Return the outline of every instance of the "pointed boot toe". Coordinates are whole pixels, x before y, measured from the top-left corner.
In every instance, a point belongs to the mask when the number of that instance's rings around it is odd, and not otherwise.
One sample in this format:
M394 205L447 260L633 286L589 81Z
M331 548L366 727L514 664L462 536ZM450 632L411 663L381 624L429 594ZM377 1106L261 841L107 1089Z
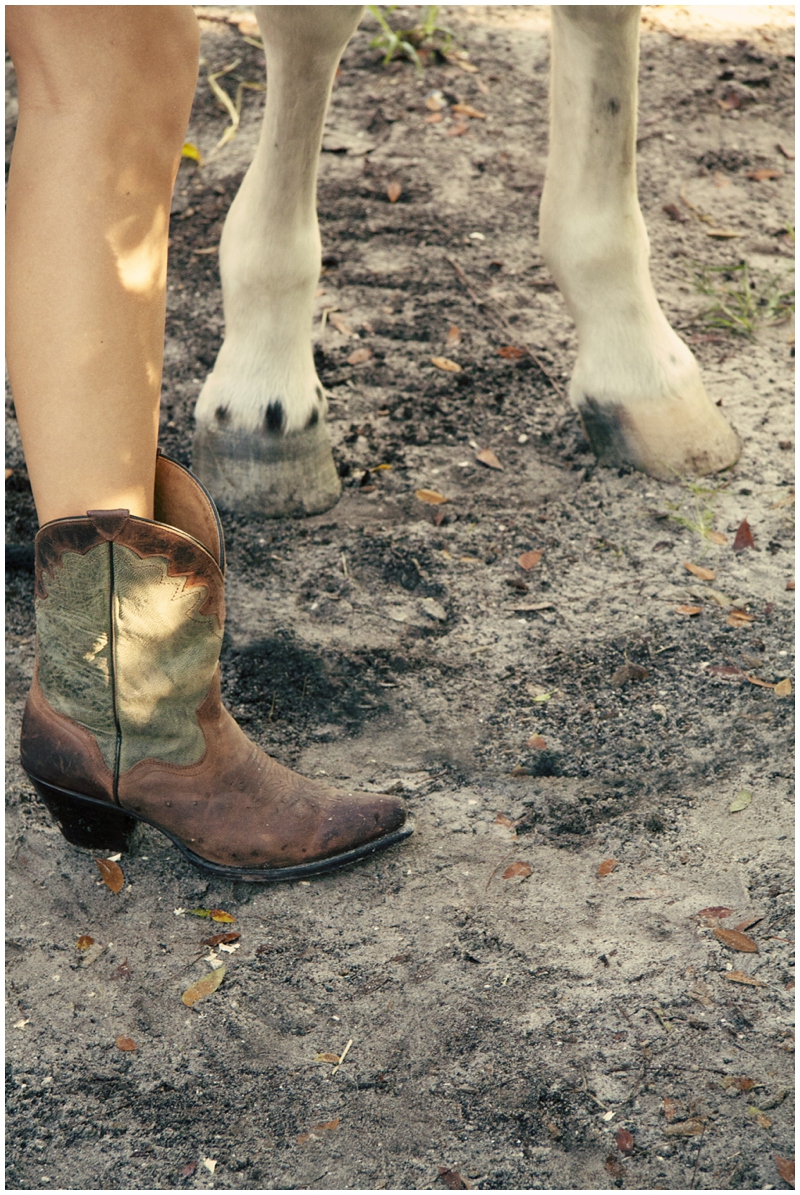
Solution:
M159 455L154 521L133 517L126 511L89 511L85 517L58 520L41 528L36 541L37 670L23 716L22 764L70 843L95 849L125 850L137 820L164 831L194 865L226 878L263 882L296 879L349 863L403 840L411 833L404 801L390 795L344 792L303 777L279 764L249 740L221 703L219 661L224 622L224 547L217 511L207 492L186 469Z

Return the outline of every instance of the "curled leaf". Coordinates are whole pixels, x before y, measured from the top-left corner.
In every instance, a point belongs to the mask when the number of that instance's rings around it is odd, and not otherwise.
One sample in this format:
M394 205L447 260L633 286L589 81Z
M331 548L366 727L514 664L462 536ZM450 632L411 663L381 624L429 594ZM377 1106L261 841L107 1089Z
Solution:
M750 986L761 987L767 986L764 982L757 979L738 970L729 971L724 973L724 978L728 981Z
M182 1001L187 1007L191 1008L201 999L213 993L219 987L226 972L226 968L222 966L211 971L189 987L182 995Z
M449 501L446 497L436 491L425 489L415 490L415 497L422 502L433 505L440 505Z
M95 861L104 882L107 886L114 894L118 894L121 890L124 884L124 878L122 870L116 862L105 859L96 859Z
M729 806L729 812L734 813L744 810L750 805L752 798L752 794L747 790L741 789Z
M513 878L518 876L524 879L528 877L532 874L532 870L529 864L523 861L518 861L511 864L503 873L503 879Z
M691 573L699 579L709 581L714 580L716 576L715 571L692 563L684 561L684 567Z

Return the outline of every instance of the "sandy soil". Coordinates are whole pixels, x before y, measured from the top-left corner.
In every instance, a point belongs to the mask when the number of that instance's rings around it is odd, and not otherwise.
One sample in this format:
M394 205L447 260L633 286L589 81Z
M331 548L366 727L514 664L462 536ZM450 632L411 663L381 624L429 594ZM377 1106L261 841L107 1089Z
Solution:
M747 260L761 296L772 276L791 288L793 38L790 9L649 9L642 29L640 193L652 240L654 278L668 314L697 351L709 388L744 438L743 458L730 474L701 486L597 469L563 396L576 338L536 247L536 215L545 162L548 52L545 9L460 7L443 12L478 73L447 63L380 67L369 19L344 54L321 161L320 208L325 260L314 335L345 492L336 509L316 518L259 525L228 520L230 620L223 657L226 698L252 735L283 761L312 773L407 795L417 832L404 846L339 875L269 890L206 881L157 832L141 832L116 896L101 881L93 857L64 843L19 770L15 745L35 648L28 552L35 519L12 411L8 420L7 541L20 546L7 573L8 1184L11 1189L530 1189L785 1189L774 1158L793 1158L792 703L761 684L792 676L792 345L790 325L758 326L753 341L707 325L693 274ZM259 80L263 56L232 25L204 20L201 79L190 134L207 161L183 164L175 196L162 426L164 447L188 464L194 399L221 342L222 316L214 246L255 141L261 96L246 90L240 135L214 154L227 122L205 75L241 60L222 84ZM180 993L209 969L201 940L219 928L186 912L198 906L229 910L241 934L219 991L188 1011ZM714 933L751 920L758 953L734 953ZM440 90L449 106L439 123L426 123L425 95ZM736 554L732 538L746 517L756 546ZM440 491L450 502L428 507L414 496L420 487ZM476 464L475 449L492 448L504 471ZM533 350L549 377L531 359L499 355L507 345ZM316 1058L352 1043L340 1070ZM486 114L460 120L448 110L458 100ZM688 573L684 561L715 571L711 583ZM438 371L431 356L454 358L461 372ZM543 554L528 572L516 560L531 549ZM743 788L751 804L728 812ZM531 873L503 878L515 861Z

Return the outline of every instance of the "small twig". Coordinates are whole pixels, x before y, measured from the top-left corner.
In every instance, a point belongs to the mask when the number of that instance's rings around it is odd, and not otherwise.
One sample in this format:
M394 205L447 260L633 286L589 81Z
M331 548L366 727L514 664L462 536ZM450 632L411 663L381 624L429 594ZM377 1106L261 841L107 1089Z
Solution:
M517 848L515 847L514 849L504 856L491 873L486 883L484 892L488 891L489 884L496 873L505 861L509 858L516 852Z
M694 1190L697 1177L700 1156L703 1143L706 1125L704 1123L702 1130L698 1147L697 1154L690 1187L690 1190Z
M353 1043L353 1039L350 1039L346 1045L340 1057L338 1062L331 1071L331 1075L335 1074L336 1072L342 1064Z
M463 269L453 258L445 255L445 258L452 267L472 300L479 307L488 307L493 313L510 339L519 342L518 334L500 308L499 304L489 296L483 299L475 292L474 285L470 281ZM520 347L534 363L560 398L565 398L562 387L549 371L540 358L528 345L521 343Z

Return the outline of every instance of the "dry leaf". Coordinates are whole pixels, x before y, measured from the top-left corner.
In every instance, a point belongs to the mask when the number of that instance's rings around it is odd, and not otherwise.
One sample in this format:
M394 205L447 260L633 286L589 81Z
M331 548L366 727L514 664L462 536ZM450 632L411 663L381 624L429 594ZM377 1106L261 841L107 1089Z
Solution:
M615 870L618 865L617 861L613 859L607 859L598 866L597 873L598 877L605 877Z
M733 544L733 551L737 553L755 547L754 540L748 521L745 518L740 524L736 533Z
M348 356L347 361L348 364L353 365L364 363L372 357L372 351L368 348L364 347L356 350Z
M728 541L727 537L722 533L715 530L707 531L707 538L712 542L719 545L726 545Z
M212 921L219 923L235 923L236 917L221 909L211 909L209 912L209 916Z
M756 987L766 987L767 985L763 982L738 970L724 973L724 978L728 981Z
M236 941L241 937L241 933L237 932L227 932L213 935L207 938L201 940L201 945L205 945L211 947Z
M726 1090L734 1087L741 1092L746 1092L751 1090L756 1086L755 1081L751 1078L743 1076L725 1076L722 1081L722 1085Z
M503 872L503 879L513 878L519 876L523 878L529 877L532 873L532 869L528 863L522 861L518 861L513 863Z
M448 105L442 95L441 91L436 90L428 94L424 101L425 106L429 111L438 112Z
M135 1042L131 1038L124 1036L118 1036L116 1039L116 1045L119 1050L126 1052L135 1051L137 1047Z
M686 569L699 579L709 581L714 580L716 576L715 571L689 562L683 562Z
M463 368L459 364L445 357L431 357L430 360L434 366L442 370L450 372L461 372Z
M81 951L84 951L94 944L94 939L88 935L80 935L76 944L76 948Z
M729 812L734 813L742 811L750 805L752 798L750 791L744 789L739 791L729 806Z
M518 558L517 563L523 570L528 571L537 565L542 558L543 553L539 550L531 550L524 553Z
M733 911L731 908L720 906L711 906L703 909L698 912L697 916L712 917L723 919L731 915Z
M455 125L454 125L448 130L446 135L449 137L461 136L468 132L468 126L464 123L460 123Z
M510 771L509 775L513 777L530 777L532 774L528 769L521 765L517 765Z
M787 591L795 591L795 580L788 580L785 587Z
M494 824L502 825L510 829L515 829L516 823L503 813L498 813L494 820Z
M196 1163L190 1162L185 1165L179 1173L179 1177L186 1178L194 1174L196 1167Z
M774 690L775 696L781 698L791 696L792 692L792 683L790 678L786 678L775 685Z
M618 1149L625 1154L631 1154L634 1148L634 1140L632 1135L627 1129L621 1128L615 1135L615 1139Z
M323 1122L315 1125L315 1131L323 1131L321 1130L332 1131L337 1130L342 1118L337 1118L327 1122Z
M96 859L95 861L97 866L100 871L103 881L114 894L118 894L121 890L124 884L124 878L122 870L116 862L104 859Z
M767 682L760 678L751 675L747 673L741 673L747 681L755 686L767 688L774 690L776 686L774 682Z
M465 1180L459 1172L439 1165L438 1169L440 1178L448 1189L455 1190L472 1189L470 1184Z
M640 681L646 679L649 675L649 670L640 665L631 662L627 662L616 670L612 677L610 682L613 687L621 687L632 681Z
M331 1052L324 1053L318 1053L315 1058L315 1061L328 1063L330 1064L339 1065L341 1061L340 1056Z
M763 915L748 918L736 924L733 928L738 931L743 932L749 928L763 920Z
M353 334L350 326L344 318L344 317L336 313L329 313L328 321L343 335L350 336Z
M720 239L730 239L742 237L743 234L734 230L719 228L705 229L707 235L713 238Z
M446 342L448 346L454 346L461 343L461 332L457 325L452 325L447 332Z
M668 1097L664 1097L662 1102L663 1110L665 1117L668 1122L672 1122L677 1114L678 1108L674 1101Z
M702 608L703 607L683 604L674 608L674 612L691 617L702 613Z
M441 112L436 111L430 113L424 117L423 123L428 124L433 124L440 123L443 118Z
M500 348L497 354L506 359L517 360L524 358L527 354L527 350L514 346L511 345Z
M713 930L714 936L724 945L732 950L740 952L751 952L758 953L758 945L754 940L740 931L718 928Z
M776 1154L774 1160L780 1177L785 1182L795 1188L795 1159L786 1159Z
M415 492L415 497L422 502L433 505L441 505L449 501L446 497L434 490L420 489Z
M217 990L221 983L226 971L225 965L213 970L188 988L182 995L182 1001L187 1007L192 1008L196 1002Z
M772 1119L756 1106L748 1106L748 1115L761 1127L766 1130L770 1128L772 1124Z
M526 741L525 746L531 748L538 750L546 750L546 741L541 735L534 735Z
M465 116L469 118L485 120L487 115L465 103L457 103L451 106L451 111L456 114L461 116Z
M477 452L475 457L476 461L489 468L496 470L503 471L504 468L493 451L488 447Z
M704 1131L705 1126L703 1122L699 1120L693 1119L669 1125L663 1130L665 1135L674 1136L684 1135L687 1136L694 1136L701 1135Z
M774 169L764 168L760 168L753 171L747 172L746 177L752 180L761 182L762 181L777 179L782 178L782 172Z
M395 203L400 197L402 193L402 187L397 181L391 181L386 188L386 193L390 203Z
M182 158L187 158L196 161L199 166L202 166L202 155L195 145L189 142L185 142L183 145L181 154Z
M749 614L745 611L737 609L732 609L727 620L728 625L735 627L749 626L754 620L754 616Z

